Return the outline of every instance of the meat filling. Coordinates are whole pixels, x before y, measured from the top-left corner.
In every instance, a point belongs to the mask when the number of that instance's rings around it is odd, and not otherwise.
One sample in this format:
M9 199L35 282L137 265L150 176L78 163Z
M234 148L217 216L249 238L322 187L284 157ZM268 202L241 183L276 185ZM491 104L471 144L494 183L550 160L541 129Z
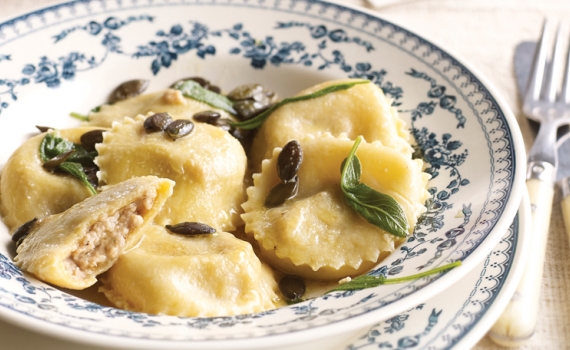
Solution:
M74 276L81 277L88 275L102 273L101 268L108 268L107 263L116 261L122 250L125 244L127 236L134 230L142 225L144 220L142 215L151 209L157 194L155 189L149 189L144 194L142 198L124 207L113 213L106 215L101 215L98 219L88 230L79 242L76 250L72 252L67 260L69 268Z

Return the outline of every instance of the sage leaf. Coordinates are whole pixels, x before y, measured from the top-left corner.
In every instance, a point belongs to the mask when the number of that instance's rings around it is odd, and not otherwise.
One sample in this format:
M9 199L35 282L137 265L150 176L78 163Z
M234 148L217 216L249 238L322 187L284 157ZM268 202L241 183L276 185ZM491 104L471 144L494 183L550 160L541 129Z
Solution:
M341 284L326 293L337 291L344 291L359 290L374 287L385 284L392 284L405 282L414 280L441 272L447 271L461 265L461 261L460 260L420 273L408 276L396 278L387 278L383 276L377 276L365 275L359 276L346 283Z
M89 182L86 174L81 164L73 162L65 162L59 165L59 169L60 169L68 173L78 179L85 184L93 195L97 195L97 192L90 182Z
M265 120L269 117L270 114L283 105L295 102L313 99L338 91L348 89L356 85L361 84L370 83L369 79L351 82L331 85L315 92L310 94L288 98L286 98L274 104L270 108L251 119L240 122L229 122L231 126L243 129L255 129L261 126Z
M57 132L47 133L42 140L39 147L39 152L40 158L49 172L56 168L75 177L84 183L89 189L92 194L96 194L96 191L92 184L88 181L88 177L85 170L81 164L88 166L93 165L93 161L97 155L96 151L89 152L81 145L73 143L59 136Z
M203 87L198 83L192 80L187 80L185 81L179 82L174 85L174 89L180 90L185 97L191 98L209 105L216 108L221 109L227 112L235 115L237 113L233 107L233 102L226 97L222 95L209 90Z
M98 155L97 151L87 151L83 146L78 144L74 144L74 152L73 153L68 160L68 161L75 162L83 164L90 163L92 163L97 155Z
M74 150L74 144L71 142L58 136L57 131L52 133L48 133L41 141L39 149L40 159L45 162L63 153L69 152Z
M341 188L350 207L370 223L380 228L389 233L399 237L406 237L409 227L404 211L397 201L389 195L381 193L360 182L361 170L361 165L359 160L355 153L363 137L359 136L356 140L348 156L342 163L341 176Z

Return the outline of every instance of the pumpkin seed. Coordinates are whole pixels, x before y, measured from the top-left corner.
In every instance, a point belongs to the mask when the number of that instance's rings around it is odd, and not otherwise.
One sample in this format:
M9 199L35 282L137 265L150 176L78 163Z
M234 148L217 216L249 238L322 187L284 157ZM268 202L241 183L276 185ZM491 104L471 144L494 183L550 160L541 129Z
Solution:
M227 96L230 100L237 101L251 99L257 100L260 96L264 94L264 90L262 85L255 83L245 84L237 87L232 90Z
M297 300L302 298L306 290L306 286L304 280L300 276L292 275L287 275L281 279L279 283L279 288L282 294L287 298L291 300Z
M174 141L182 137L189 135L194 129L194 124L191 120L180 119L172 122L166 127L165 131Z
M264 203L265 207L269 208L273 208L281 205L287 200L297 195L298 189L299 178L295 176L292 182L280 183L271 189L266 198Z
M173 233L192 236L195 235L211 234L216 232L216 230L210 226L202 223L196 222L183 222L178 224L172 225L166 225L165 228Z
M247 120L252 118L256 112L265 106L259 102L252 100L242 100L234 102L233 107L236 111L240 120Z
M176 85L180 83L188 80L192 80L199 84L202 87L216 93L220 93L222 91L221 90L218 86L212 85L210 81L201 77L188 77L190 78L180 79L178 80L171 85L170 88L174 88Z
M98 170L99 172L99 167L95 164L92 162L89 164L83 164L82 166L88 182L94 187L98 187L99 181L97 175Z
M257 132L257 129L249 129L251 130L236 128L231 128L229 131L231 135L239 141L247 154L248 154L252 144L254 138ZM225 120L229 122L229 119L225 119ZM228 127L230 127L229 124Z
M230 125L231 120L226 118L221 118L211 125L217 126L223 130L230 132L233 128Z
M216 93L221 94L221 90L218 86L212 85L210 85L206 88L209 90Z
M277 172L280 179L285 183L292 181L295 177L298 171L303 160L303 154L299 141L293 140L287 143L282 150L278 157L277 164Z
M48 171L52 172L56 171L57 167L66 161L75 151L76 150L70 150L65 152L64 152L48 160L42 164L43 168L47 170Z
M85 133L80 137L80 141L83 147L86 151L95 151L95 145L103 142L103 133L106 130L98 129L96 130L89 131Z
M196 113L192 116L195 121L206 123L213 125L220 119L221 115L219 112L208 110L209 111L204 111Z
M233 107L236 111L240 120L244 120L251 119L268 108L272 103L276 101L277 97L275 93L265 89L262 85L255 83L251 84L247 84L239 86L232 90L227 96L230 100L234 101Z
M41 133L48 132L46 131L52 130L55 128L44 126L35 125L37 126L36 127L40 132Z
M12 241L16 242L16 248L18 248L29 234L30 231L35 223L35 222L39 219L35 218L25 223L16 230L12 236Z
M111 94L108 99L108 103L110 104L133 97L135 97L143 93L147 89L149 84L149 80L139 79L135 79L123 83L118 86Z
M154 132L161 131L165 130L168 125L172 123L173 119L171 117L168 113L158 113L146 118L143 124L144 129L148 132Z

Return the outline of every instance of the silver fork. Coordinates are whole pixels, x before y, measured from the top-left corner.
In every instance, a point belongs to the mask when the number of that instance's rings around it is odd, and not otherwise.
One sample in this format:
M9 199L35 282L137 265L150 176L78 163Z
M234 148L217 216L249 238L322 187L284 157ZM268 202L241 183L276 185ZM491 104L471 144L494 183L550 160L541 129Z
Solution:
M562 54L564 43L561 27L559 25L550 64L547 58L551 37L551 23L545 20L540 42L537 48L529 82L523 105L523 111L528 118L540 122L539 131L529 154L527 168L527 188L532 210L532 261L529 259L522 278L512 299L504 312L489 333L492 340L504 346L519 346L534 334L539 305L540 289L552 206L557 165L556 146L556 137L558 128L563 125L570 124L570 49L566 55L565 69ZM558 92L559 77L564 74L562 89Z

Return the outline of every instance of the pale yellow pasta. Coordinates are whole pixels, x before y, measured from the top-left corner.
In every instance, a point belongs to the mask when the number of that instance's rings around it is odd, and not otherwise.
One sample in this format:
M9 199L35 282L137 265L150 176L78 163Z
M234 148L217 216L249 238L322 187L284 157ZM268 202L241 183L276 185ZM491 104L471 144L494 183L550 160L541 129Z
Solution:
M69 175L53 173L45 170L42 166L43 162L40 158L39 147L46 133L42 133L29 139L12 154L2 171L2 175L0 179L0 210L4 222L11 232L26 222L35 218L42 218L54 214L60 213L91 195L89 189L77 179ZM97 129L93 127L79 127L57 131L60 137L64 138L74 143L80 143L80 138L85 132Z
M138 247L122 255L114 266L101 278L103 285L100 289L111 302L122 309L141 312L179 316L196 316L203 317L252 313L272 309L283 304L278 295L276 282L270 269L261 263L254 253L250 244L224 232L198 236L185 236L169 233L163 226L150 226L145 231L145 237Z
M166 203L162 211L155 219L158 224L178 223L188 221L202 222L220 230L234 230L241 222L240 216L241 210L240 205L245 199L243 180L247 162L244 150L238 141L225 131L212 125L196 123L193 131L188 135L174 141L164 132L147 133L142 125L146 117L140 116L134 120L126 117L122 123L115 123L111 131L105 133L103 143L97 145L98 155L96 162L100 168L99 177L100 181L107 184L115 184L135 176L152 175L171 179L176 182L174 193Z
M143 227L151 222L171 193L174 185L172 181L151 176L132 179L114 186L109 186L100 193L73 206L62 213L49 216L34 223L28 235L19 246L14 261L19 267L35 275L42 280L62 287L74 289L84 289L96 283L96 276L110 268L124 249L130 249L140 241Z
M89 120L88 124L110 128L113 122L121 122L125 116L133 118L140 114L146 114L150 112L158 113L167 112L175 119L191 119L195 113L208 110L216 111L224 117L229 117L226 112L215 108L209 105L190 98L185 98L179 90L171 89L168 89L142 95L117 102L111 105L102 105L97 112L93 112L89 114Z
M409 133L406 129L403 121L399 118L380 88L372 83L356 85L348 89L333 92L317 98L283 105L274 111L259 129L251 147L250 160L253 168L257 173L260 169L261 160L271 157L272 152L275 147L281 147L293 139L300 141L308 135L320 132L330 132L334 137L344 133L353 140L362 135L368 142L379 141L384 145L403 153L412 154L412 149L409 143ZM326 81L301 92L297 96L310 94L331 85L348 82L352 80Z
M363 273L373 267L379 260L392 251L402 242L402 238L396 237L369 223L347 205L340 187L340 170L342 161L347 157L354 142L345 137L334 138L329 134L318 137L308 138L300 142L304 157L298 173L299 181L298 194L280 206L269 209L263 205L270 190L280 182L276 169L277 158L281 149L275 149L272 158L263 162L262 173L254 175L254 186L247 189L248 201L242 205L245 211L242 217L246 223L245 230L259 242L262 257L282 271L313 279L338 279ZM410 227L411 232L419 215L425 210L423 204L428 195L425 187L429 176L422 172L422 160L412 160L409 154L404 154L379 142L370 143L362 142L356 153L362 165L362 182L382 193L392 196L402 207Z

